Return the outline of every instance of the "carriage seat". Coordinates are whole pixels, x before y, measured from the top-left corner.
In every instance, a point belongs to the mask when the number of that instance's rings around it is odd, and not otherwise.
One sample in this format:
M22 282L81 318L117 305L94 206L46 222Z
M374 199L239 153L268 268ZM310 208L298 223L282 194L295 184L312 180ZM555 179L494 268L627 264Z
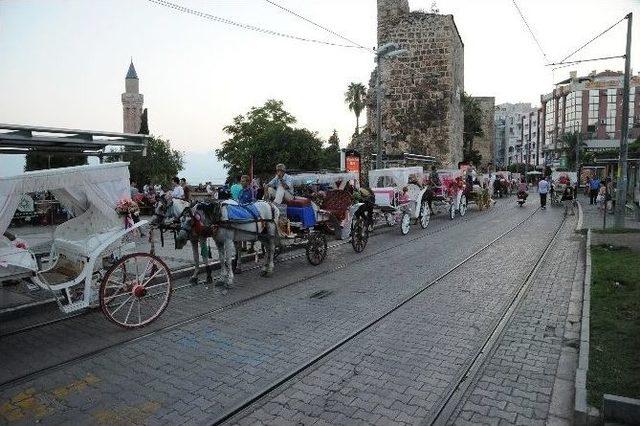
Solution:
M395 188L391 187L386 187L384 188L373 188L372 190L374 194L375 198L375 204L379 206L389 206L393 204L393 200L395 195Z
M294 197L288 200L284 200L286 205L290 207L306 207L311 205L311 200L305 197L294 196Z
M287 217L290 221L295 222L301 223L304 228L308 228L312 227L316 225L316 216L313 208L310 204L304 207L288 206L286 211Z
M97 210L97 208L92 206L86 211L78 216L67 221L57 227L53 235L53 247L57 252L66 253L71 256L79 255L89 257L104 243L111 241L115 243L119 243L121 239L115 237L124 227L124 222L114 226L112 219L108 218Z

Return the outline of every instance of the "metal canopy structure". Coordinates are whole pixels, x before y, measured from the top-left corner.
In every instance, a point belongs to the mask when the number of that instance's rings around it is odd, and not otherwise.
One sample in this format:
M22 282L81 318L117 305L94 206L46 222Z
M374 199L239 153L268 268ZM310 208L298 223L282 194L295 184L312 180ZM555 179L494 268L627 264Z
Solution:
M145 156L148 135L72 129L42 127L8 124L0 124L0 154L26 154L32 151L42 153L78 155L103 157L112 154L104 150L108 146L132 148L129 152L138 152Z

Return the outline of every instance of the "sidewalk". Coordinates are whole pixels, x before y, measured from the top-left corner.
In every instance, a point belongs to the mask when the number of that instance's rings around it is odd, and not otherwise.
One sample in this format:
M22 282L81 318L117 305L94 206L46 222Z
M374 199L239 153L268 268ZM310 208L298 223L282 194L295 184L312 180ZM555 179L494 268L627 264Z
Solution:
M589 197L588 197L581 193L578 197L578 201L580 202L583 212L583 229L604 229L604 212L598 209L596 205L589 205ZM627 228L640 229L640 222L636 220L635 215L627 214L625 222ZM606 228L609 229L614 227L614 214L607 214L606 221Z

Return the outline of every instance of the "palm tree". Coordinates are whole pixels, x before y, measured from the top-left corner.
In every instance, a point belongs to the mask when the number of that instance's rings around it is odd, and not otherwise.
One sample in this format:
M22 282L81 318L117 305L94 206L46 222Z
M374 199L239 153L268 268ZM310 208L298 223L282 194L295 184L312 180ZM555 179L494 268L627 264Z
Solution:
M582 152L584 147L587 145L583 142L579 142L579 132L571 132L569 133L563 133L559 138L562 143L562 152L566 155L567 159L567 166L571 171L576 167L577 154L578 148Z
M345 102L348 106L349 110L353 111L356 117L356 125L355 134L358 135L359 133L359 116L365 107L366 87L362 84L353 82L349 84L348 89L345 93Z

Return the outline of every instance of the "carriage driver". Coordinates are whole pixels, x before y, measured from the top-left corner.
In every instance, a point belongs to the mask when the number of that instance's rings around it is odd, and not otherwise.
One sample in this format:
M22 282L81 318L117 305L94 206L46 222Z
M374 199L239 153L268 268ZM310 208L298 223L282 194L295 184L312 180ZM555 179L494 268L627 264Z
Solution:
M278 164L276 167L276 175L267 185L266 195L268 195L268 199L273 200L277 204L282 204L283 201L293 199L293 180L286 172L286 168L284 164Z

